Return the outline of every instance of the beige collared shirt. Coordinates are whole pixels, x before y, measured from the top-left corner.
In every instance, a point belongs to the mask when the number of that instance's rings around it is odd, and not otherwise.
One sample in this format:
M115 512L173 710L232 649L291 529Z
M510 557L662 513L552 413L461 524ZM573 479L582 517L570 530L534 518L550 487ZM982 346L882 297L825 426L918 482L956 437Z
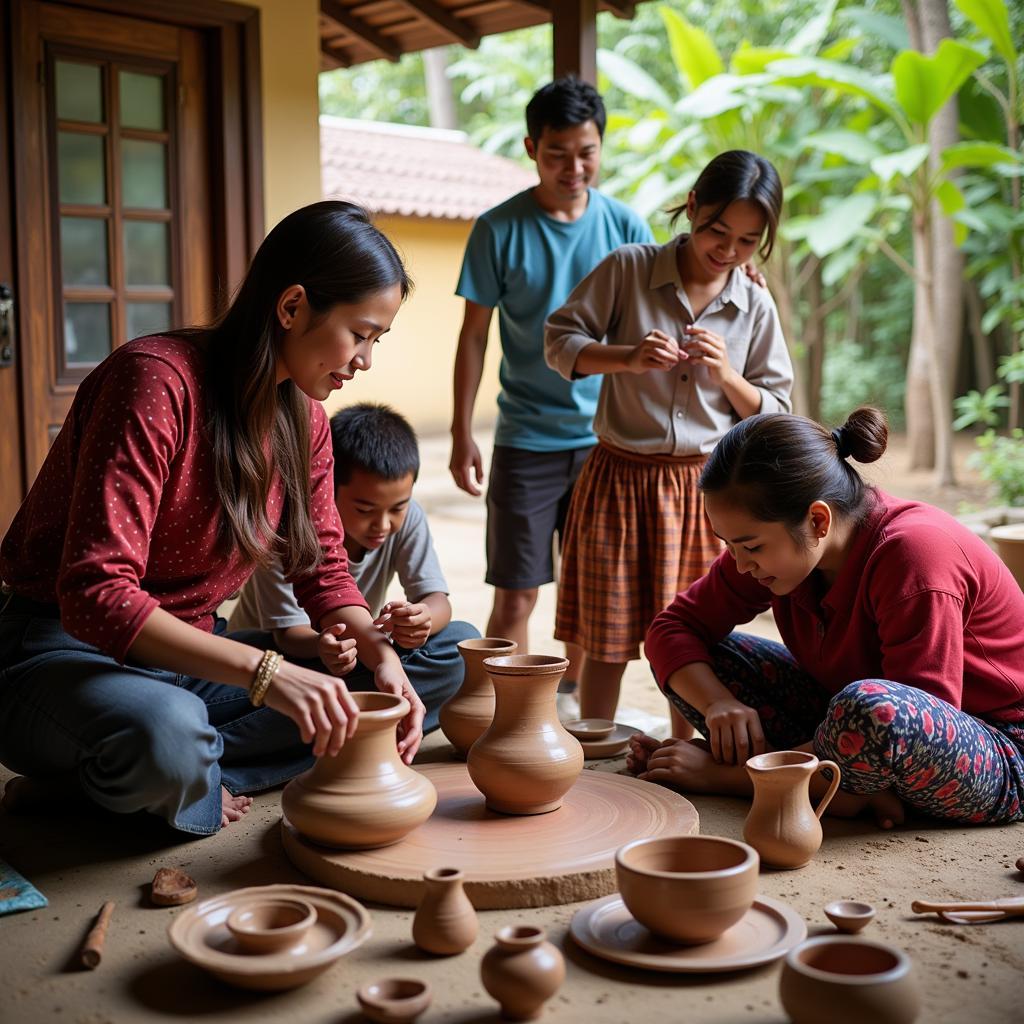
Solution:
M723 292L695 319L679 276L676 258L677 237L665 245L631 244L613 251L575 288L564 305L549 316L545 326L545 355L548 365L570 380L581 376L573 371L580 350L595 342L636 346L655 328L682 342L684 326L696 323L725 338L730 364L761 393L761 412L790 412L793 370L775 305L768 291L751 282L741 268L731 271ZM641 454L706 455L740 418L705 367L681 363L671 370L650 370L642 374L618 373L604 376L595 421L595 433L612 445Z

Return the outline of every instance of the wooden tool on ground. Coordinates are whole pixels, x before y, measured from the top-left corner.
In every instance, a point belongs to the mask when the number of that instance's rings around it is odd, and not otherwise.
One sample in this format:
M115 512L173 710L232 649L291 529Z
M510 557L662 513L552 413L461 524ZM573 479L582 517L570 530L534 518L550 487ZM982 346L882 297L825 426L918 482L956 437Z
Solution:
M116 904L109 901L104 903L98 914L95 924L88 934L80 952L80 961L83 966L89 969L94 969L101 961L106 935L110 920Z
M1024 916L1024 897L1014 897L975 901L947 902L943 903L922 901L913 901L911 908L914 913L935 913L947 920L962 923L980 923L999 920L1013 916Z

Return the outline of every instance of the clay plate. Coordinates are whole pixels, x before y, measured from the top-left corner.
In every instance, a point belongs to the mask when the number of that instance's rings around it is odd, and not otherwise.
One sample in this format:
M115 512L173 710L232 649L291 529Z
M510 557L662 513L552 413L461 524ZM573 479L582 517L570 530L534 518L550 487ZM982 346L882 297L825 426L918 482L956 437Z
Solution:
M169 942L184 958L229 983L242 987L263 990L283 990L306 983L367 939L371 932L370 915L358 902L343 893L309 886L280 884L239 889L198 903L177 915L168 928ZM230 913L249 902L262 902L269 897L297 898L312 904L317 912L317 920L301 943L282 952L267 954L245 953L229 931L226 922Z
M591 760L614 757L626 749L629 739L644 730L635 727L615 722L615 727L607 738L596 741L580 741L584 752L585 759Z
M618 963L651 970L686 973L725 972L751 968L771 962L781 957L807 936L805 921L785 903L762 896L757 896L750 912L713 942L695 946L676 945L656 937L632 917L617 893L581 908L573 917L570 929L572 936L581 947L596 956Z

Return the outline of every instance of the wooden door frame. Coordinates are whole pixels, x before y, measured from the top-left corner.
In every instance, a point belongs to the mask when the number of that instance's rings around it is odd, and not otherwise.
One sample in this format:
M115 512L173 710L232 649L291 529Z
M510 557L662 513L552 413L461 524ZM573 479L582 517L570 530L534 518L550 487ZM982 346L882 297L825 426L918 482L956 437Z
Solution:
M211 197L210 218L212 289L219 310L240 281L264 233L263 150L259 9L225 0L53 0L62 5L200 31L205 41ZM9 258L16 303L16 317L19 339L46 337L51 328L37 318L47 316L39 307L39 283L27 280L30 257L43 229L30 213L46 184L20 180L13 154L22 145L39 145L43 127L35 106L15 101L19 82L36 82L35 54L21 53L18 43L26 18L32 15L25 0L0 0L0 64L10 69L0 87L0 233L10 240L10 258L0 242L0 273ZM21 479L16 483L23 497L32 481L27 478L32 459L25 457L32 389L41 386L18 369L18 442ZM26 329L30 318L36 318L31 330ZM7 220L12 230L3 232ZM43 0L30 0L33 7Z

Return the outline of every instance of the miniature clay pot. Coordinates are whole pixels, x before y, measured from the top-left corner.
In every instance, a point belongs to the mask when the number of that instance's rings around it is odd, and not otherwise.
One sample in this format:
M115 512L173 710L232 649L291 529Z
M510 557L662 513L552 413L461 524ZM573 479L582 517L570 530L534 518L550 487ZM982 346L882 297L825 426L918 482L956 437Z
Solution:
M440 955L454 955L462 952L472 945L478 935L478 921L476 912L463 887L463 873L456 868L441 868L425 872L424 876L425 890L414 916L412 931L413 940L421 950Z
M670 836L636 840L616 851L615 864L618 888L626 907L636 920L657 935L678 944L697 945L714 941L748 912L757 894L759 863L758 853L745 843L725 838L709 836Z
M410 708L404 697L380 692L355 692L350 695L360 709L357 728L335 757L321 757L310 770L288 783L282 795L282 808L289 822L304 836L319 844L350 849L369 849L395 844L429 817L436 805L437 793L430 781L403 763L397 752L396 728Z
M432 994L429 984L418 979L388 978L365 985L357 991L357 999L365 1016L378 1024L406 1024L417 1019L430 1005Z
M826 935L809 939L787 953L780 977L780 1000L794 1024L819 1024L826 1020L833 1024L909 1024L917 1018L921 1008L921 993L909 957L900 949L868 940L844 936Z
M505 814L539 814L556 810L582 770L585 756L579 742L566 732L557 715L556 698L558 682L570 663L566 659L543 655L514 655L484 659L484 666L494 685L496 700L493 722L472 747L467 760L468 772L474 784L485 797L488 808Z
M824 913L839 931L849 934L855 934L867 926L874 919L876 912L875 907L868 903L849 900L842 900L832 902L824 907Z
M459 690L442 705L439 711L440 728L461 758L465 759L471 746L490 726L494 714L495 698L493 685L484 669L483 662L488 657L515 654L518 645L514 641L498 638L487 637L461 641L457 644L464 663L464 678Z
M245 952L257 954L275 953L299 945L316 922L317 912L309 902L295 898L270 898L242 903L229 914L226 921L227 928Z
M610 737L616 726L615 721L597 718L568 720L562 724L570 734L582 742L594 742L604 740Z
M531 1020L539 1016L543 1004L555 994L565 980L565 963L561 952L546 939L544 930L534 926L512 926L501 929L495 936L495 943L482 959L480 969L482 983L487 992L500 1004L503 1017L510 1020Z
M993 527L989 532L989 536L1002 560L1016 580L1019 586L1024 590L1024 523Z
M812 754L799 751L776 751L755 756L746 761L746 768L754 787L753 802L744 825L743 838L760 853L763 863L778 868L793 869L805 866L821 846L823 835L819 819L838 789L841 772L833 761L820 761ZM825 767L832 772L832 782L816 809L810 803L809 787L812 776Z

